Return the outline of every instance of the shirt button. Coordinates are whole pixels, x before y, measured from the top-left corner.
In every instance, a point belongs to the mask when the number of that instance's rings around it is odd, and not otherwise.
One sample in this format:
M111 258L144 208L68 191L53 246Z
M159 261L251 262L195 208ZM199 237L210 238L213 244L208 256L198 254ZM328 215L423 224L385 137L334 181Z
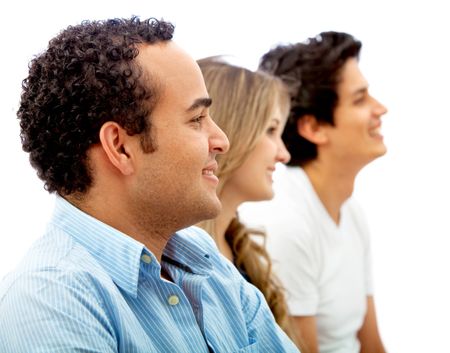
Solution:
M174 295L170 295L168 299L168 303L173 306L178 304L179 303L179 299L178 296Z
M152 259L149 255L145 254L141 256L141 259L144 263L149 264L152 260Z

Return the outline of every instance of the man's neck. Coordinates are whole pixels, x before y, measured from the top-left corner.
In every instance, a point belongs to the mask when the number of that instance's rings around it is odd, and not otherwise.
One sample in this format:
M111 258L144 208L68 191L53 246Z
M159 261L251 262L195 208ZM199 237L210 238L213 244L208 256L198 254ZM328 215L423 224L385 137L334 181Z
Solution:
M309 179L316 193L330 216L337 225L340 221L340 210L343 203L352 195L354 187L354 182L358 171L332 163L325 163L319 159L318 159L306 164L303 168Z
M86 197L81 200L77 198L65 197L68 201L85 213L110 226L141 243L145 245L149 251L151 251L160 262L164 248L177 229L168 227L168 222L161 220L153 220L148 217L137 217L135 212L132 212L121 207L116 207L113 205L124 205L122 203L110 200L96 200L89 197Z

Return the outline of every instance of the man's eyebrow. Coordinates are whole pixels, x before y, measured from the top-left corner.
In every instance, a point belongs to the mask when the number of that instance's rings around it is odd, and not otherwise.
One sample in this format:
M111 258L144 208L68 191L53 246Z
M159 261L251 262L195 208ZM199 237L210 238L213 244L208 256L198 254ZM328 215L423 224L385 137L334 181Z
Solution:
M368 87L366 86L361 88L360 88L354 91L353 94L354 95L363 94L368 92Z
M199 98L194 101L194 102L187 110L187 112L190 112L199 108L200 107L204 107L206 108L212 105L212 99L210 98Z

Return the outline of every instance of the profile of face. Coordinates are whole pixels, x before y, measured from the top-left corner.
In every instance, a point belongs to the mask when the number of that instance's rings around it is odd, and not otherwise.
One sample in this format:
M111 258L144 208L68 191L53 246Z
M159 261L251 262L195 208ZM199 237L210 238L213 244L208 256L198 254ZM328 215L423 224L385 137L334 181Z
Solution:
M285 146L281 138L282 133L286 120L286 116L283 116L281 106L277 103L273 111L272 116L269 120L262 134L259 138L254 149L248 155L244 161L233 173L229 178L224 186L222 193L224 195L227 193L234 196L239 202L267 200L273 198L272 177L277 162L286 163L290 160L290 155Z
M356 59L352 58L347 60L342 69L341 75L341 79L337 86L338 103L334 111L334 126L327 124L324 128L328 138L328 147L336 157L345 159L357 163L362 166L383 155L386 153L386 149L381 132L381 118L387 111L386 107L370 95L367 82L360 70Z
M150 153L139 153L138 176L132 186L133 201L143 217L149 212L160 212L164 221L169 220L181 227L189 226L203 220L215 217L221 211L221 204L216 194L218 179L214 174L217 168L216 155L227 152L229 145L227 137L209 116L209 105L211 104L200 69L195 61L172 41L153 45L142 46L137 61L153 82L157 82L160 92L156 105L151 115L151 136L154 141L155 151Z

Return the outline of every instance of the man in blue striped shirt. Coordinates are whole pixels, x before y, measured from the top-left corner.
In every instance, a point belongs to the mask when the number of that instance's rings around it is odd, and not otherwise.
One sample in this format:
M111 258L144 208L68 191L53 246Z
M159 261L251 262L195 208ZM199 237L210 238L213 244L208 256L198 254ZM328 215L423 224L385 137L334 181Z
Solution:
M0 352L276 352L297 352L296 348L276 324L260 292L244 280L232 265L221 256L207 234L191 225L217 215L221 206L215 191L218 181L214 173L217 167L216 156L228 151L228 140L209 115L210 100L196 62L172 41L173 25L163 21L132 18L88 22L68 28L50 41L48 49L31 61L29 76L24 82L19 112L23 149L30 154L30 160L49 192L56 193L56 207L46 232L34 245L16 271L5 278L0 285Z

